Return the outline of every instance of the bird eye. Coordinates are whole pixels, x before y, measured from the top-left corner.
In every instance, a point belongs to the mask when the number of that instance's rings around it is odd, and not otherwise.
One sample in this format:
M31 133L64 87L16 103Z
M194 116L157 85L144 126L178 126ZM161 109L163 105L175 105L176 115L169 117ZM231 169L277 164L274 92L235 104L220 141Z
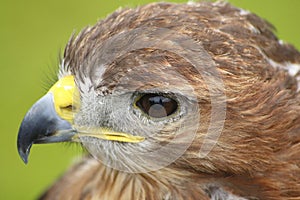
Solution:
M177 111L178 106L177 101L171 98L162 95L156 94L145 94L136 102L136 106L142 110L145 113L151 117L156 118L162 118L168 116L172 114Z

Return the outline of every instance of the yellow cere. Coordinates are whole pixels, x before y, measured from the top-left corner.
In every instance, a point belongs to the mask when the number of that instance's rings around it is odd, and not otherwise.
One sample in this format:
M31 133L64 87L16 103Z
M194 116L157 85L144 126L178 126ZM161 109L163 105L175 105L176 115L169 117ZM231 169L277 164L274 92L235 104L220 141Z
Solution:
M75 84L74 78L71 74L60 79L50 88L49 93L53 94L55 110L60 117L72 123L73 119L75 104L78 104L79 101L74 101L79 98L79 94L77 88Z

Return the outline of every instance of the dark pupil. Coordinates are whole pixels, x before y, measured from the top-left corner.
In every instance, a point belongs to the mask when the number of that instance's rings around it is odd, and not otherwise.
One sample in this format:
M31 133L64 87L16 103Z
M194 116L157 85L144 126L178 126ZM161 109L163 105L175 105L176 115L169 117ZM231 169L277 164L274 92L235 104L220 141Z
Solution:
M176 101L168 97L163 96L156 94L146 94L140 98L137 102L136 105L143 111L150 116L156 118L160 118L168 116L172 114L176 111L178 106Z

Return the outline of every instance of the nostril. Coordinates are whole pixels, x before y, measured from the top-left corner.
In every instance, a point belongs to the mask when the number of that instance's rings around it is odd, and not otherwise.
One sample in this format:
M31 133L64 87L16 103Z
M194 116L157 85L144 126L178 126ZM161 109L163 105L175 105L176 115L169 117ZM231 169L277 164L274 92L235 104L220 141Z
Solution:
M61 109L69 111L72 111L76 109L73 105L70 105L61 107L59 108Z

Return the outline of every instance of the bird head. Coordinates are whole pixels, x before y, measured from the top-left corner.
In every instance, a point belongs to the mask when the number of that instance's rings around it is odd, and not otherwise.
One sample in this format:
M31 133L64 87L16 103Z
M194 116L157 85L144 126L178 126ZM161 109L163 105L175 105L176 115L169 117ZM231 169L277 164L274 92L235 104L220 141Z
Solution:
M271 64L274 59L283 64L284 59L293 62L299 61L299 54L292 46L280 44L272 32L272 27L256 16L244 12L225 3L202 3L198 6L167 4L149 4L141 8L118 11L95 25L84 29L76 37L72 36L66 47L59 71L59 79L44 97L35 103L26 115L20 127L17 144L20 156L26 163L32 144L38 143L65 142L79 142L93 156L108 166L125 172L146 172L163 168L174 162L179 167L208 172L249 173L266 169L274 151L281 151L289 142L288 135L283 133L294 131L292 121L298 120L296 112L287 113L282 111L294 106L289 100L295 96L297 88L296 77L291 77L285 69L279 70ZM190 17L186 17L185 10L194 9ZM264 44L274 44L276 51ZM239 16L237 22L232 16ZM278 52L288 51L289 55Z
M85 56L80 65L73 65L85 50L76 52L72 56L74 46L80 45L83 41L71 39L67 47L64 63L59 70L60 78L50 89L48 93L35 103L26 115L21 125L18 137L18 152L26 164L32 143L68 142L79 142L94 156L109 166L119 170L134 172L142 172L156 170L168 165L181 156L192 143L198 131L200 121L199 99L204 102L209 100L208 89L204 81L209 81L215 85L223 83L215 77L211 81L207 75L200 73L210 66L205 72L216 73L212 59L202 46L190 38L166 28L151 29L147 28L138 28L128 32L117 34L95 45L93 53ZM203 89L195 91L194 86L203 81ZM82 32L79 37L90 37L89 33ZM191 70L195 74L189 74Z

